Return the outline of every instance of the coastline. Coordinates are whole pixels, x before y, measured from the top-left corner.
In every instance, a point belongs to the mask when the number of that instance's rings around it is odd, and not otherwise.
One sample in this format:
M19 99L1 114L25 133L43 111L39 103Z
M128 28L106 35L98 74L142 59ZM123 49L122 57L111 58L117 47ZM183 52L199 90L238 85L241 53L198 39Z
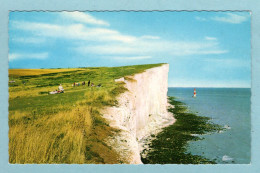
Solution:
M169 97L169 103L174 106L168 109L169 112L173 113L174 118L177 119L175 123L169 126L164 128L161 132L156 135L149 145L149 149L144 150L141 154L142 158L142 162L145 164L216 164L215 160L210 160L204 157L197 155L193 155L187 152L187 145L189 141L193 141L202 140L198 135L217 132L224 129L221 126L210 122L210 118L206 117L199 116L193 113L189 113L185 104L177 100L173 97Z
M195 99L190 96L194 88L169 88L168 95L176 97L178 101L184 102L189 110L197 115L204 116L211 118L211 121L222 126L225 130L218 133L199 135L203 140L188 142L188 151L195 155L201 155L212 160L215 160L219 164L249 164L251 160L251 154L250 150L251 140L250 134L251 129L250 122L250 95L251 97L250 89L240 88L196 88L199 96ZM233 159L229 160L225 159L226 155Z
M109 146L113 147L119 154L120 158L130 164L142 164L140 153L141 153L143 149L147 147L147 140L152 134L154 135L160 132L163 128L172 124L175 122L172 113L167 110L169 105L167 101L168 83L168 76L169 64L162 64L161 66L150 68L141 73L123 77L114 81L123 83L127 91L121 94L117 98L118 103L116 106L108 107L102 111L102 116L109 122L110 126L119 130L119 133L112 137L108 138L107 142ZM162 85L157 85L159 83Z

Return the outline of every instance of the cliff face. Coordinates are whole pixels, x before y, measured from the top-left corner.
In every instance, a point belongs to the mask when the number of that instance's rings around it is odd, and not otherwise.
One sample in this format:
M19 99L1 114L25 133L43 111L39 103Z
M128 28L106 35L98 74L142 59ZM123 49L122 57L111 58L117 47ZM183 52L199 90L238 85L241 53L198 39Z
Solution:
M118 97L119 107L110 107L103 111L103 116L109 120L111 126L121 130L118 135L111 137L107 142L120 153L121 159L131 164L141 164L140 153L146 146L147 140L151 134L157 134L162 128L171 124L174 122L174 118L167 110L168 103L167 102L168 78L169 64L165 64L161 66L149 69L142 73L115 80L118 81L125 81L125 87L129 90Z

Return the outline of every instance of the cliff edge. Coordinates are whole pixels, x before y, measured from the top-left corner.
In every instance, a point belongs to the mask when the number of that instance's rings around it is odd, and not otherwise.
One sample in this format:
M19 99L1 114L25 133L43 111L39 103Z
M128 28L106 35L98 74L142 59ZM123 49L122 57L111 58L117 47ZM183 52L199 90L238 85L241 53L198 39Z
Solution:
M120 95L117 99L118 101L118 106L108 107L102 112L104 118L108 120L111 126L120 130L115 136L109 137L107 143L115 149L120 154L120 159L129 164L142 164L140 153L148 147L149 139L151 139L151 135L160 132L162 128L174 123L175 120L172 114L167 111L168 104L167 100L168 82L168 78L169 64L163 64L163 65L146 70L142 73L136 74L132 76L127 76L116 80L116 82L124 82L125 86L128 90Z

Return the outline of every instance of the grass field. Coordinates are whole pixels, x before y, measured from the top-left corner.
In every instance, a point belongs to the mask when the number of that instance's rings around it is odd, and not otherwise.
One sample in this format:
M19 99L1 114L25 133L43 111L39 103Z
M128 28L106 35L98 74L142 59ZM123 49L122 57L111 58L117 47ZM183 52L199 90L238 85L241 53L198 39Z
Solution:
M131 81L131 75L142 72L147 69L162 65L160 64L151 64L149 65L144 65L117 67L80 68L76 69L9 69L9 162L12 163L105 163L127 163L127 161L119 157L112 147L106 144L106 138L117 133L117 130L110 127L100 114L100 110L107 106L112 106L117 104L116 96L125 91L124 83L116 82L114 80L121 77L128 76L126 79ZM71 86L75 82L82 83L84 80L87 84L89 80L96 85L101 84L101 87L75 86ZM48 94L51 91L57 90L60 83L65 90L65 93L52 95Z

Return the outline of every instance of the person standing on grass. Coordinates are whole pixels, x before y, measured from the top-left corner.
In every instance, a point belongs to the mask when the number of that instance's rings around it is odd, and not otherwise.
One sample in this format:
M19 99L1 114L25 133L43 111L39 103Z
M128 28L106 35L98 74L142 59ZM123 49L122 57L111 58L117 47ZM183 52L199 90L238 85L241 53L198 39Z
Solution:
M90 79L88 82L88 88L90 84Z
M60 92L64 92L64 90L61 84L60 85L58 88Z

